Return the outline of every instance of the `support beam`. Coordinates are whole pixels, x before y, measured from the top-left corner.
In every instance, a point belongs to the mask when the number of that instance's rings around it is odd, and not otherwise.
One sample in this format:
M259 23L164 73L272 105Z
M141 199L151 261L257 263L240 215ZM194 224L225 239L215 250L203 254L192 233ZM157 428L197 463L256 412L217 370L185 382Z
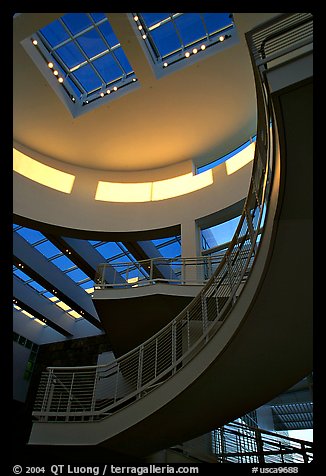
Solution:
M56 296L80 314L95 326L102 330L103 328L98 318L97 313L90 296L79 286L52 263L47 260L40 252L33 247L17 233L13 233L13 247L14 263L18 266L19 262L24 265L24 271L51 292L55 292Z
M88 276L93 280L95 280L96 273L98 265L104 261L103 256L86 240L79 239L68 237L61 237L49 234L44 235L66 255ZM125 279L116 271L115 271L113 266L108 263L105 269L105 278L107 282L112 282L114 278L116 283L126 283Z

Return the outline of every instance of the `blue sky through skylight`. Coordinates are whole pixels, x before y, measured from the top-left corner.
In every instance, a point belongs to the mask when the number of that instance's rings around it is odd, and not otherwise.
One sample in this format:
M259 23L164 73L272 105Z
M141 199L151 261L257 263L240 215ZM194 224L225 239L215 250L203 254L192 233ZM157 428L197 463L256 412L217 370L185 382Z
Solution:
M229 36L225 33L229 33L234 27L232 13L133 13L134 19L137 23L139 31L151 52L154 62L164 61L173 62L178 61L185 58L184 53L193 54L193 47L205 49L216 43L223 41Z
M129 61L122 48L120 43L111 26L107 17L104 13L67 13L38 31L35 35L42 44L42 55L46 57L47 61L53 63L53 73L62 79L62 83L73 101L80 101L84 104L100 97L100 93L106 93L110 87L119 87L134 82L136 78Z

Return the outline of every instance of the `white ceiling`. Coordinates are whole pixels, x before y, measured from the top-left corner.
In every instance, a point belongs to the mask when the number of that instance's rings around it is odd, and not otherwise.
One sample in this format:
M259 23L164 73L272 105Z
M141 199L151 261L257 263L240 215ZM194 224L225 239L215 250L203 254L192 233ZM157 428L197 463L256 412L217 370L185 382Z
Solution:
M13 129L14 141L40 154L71 164L91 168L116 171L132 171L158 168L191 159L197 164L209 162L242 144L256 131L256 100L252 68L244 34L255 26L278 14L274 13L234 13L234 20L240 40L238 44L160 79L156 79L125 13L106 13L140 81L141 88L74 119L21 45L20 41L63 14L59 13L21 13L14 19L13 106Z

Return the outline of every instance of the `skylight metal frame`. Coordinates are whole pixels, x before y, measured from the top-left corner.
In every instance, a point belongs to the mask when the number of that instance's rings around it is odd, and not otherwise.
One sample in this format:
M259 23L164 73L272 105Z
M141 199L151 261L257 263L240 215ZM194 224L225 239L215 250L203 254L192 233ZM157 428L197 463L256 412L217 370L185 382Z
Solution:
M116 45L110 46L105 37L98 27L109 21L107 17L96 21L89 13L85 13L93 24L75 34L71 32L62 19L63 17L57 19L70 37L53 46L50 43L42 32L42 29L36 32L31 36L22 41L22 45L53 88L56 93L68 108L74 118L95 108L136 89L140 86L138 79L132 68L130 72L126 71L116 55L116 52L121 49L130 65L130 63L121 46L120 41ZM91 57L89 57L77 40L86 33L95 29L101 39L106 46L106 50ZM98 70L93 63L98 59L107 55L111 55L110 56L121 70L120 76L107 82ZM68 44L74 44L84 58L84 60L70 68L64 62L60 57L57 50ZM79 69L89 64L101 84L101 85L88 91L74 73ZM61 83L57 80L60 76L64 80ZM48 67L49 63L53 63L53 68ZM54 75L54 71L58 71L59 75ZM79 96L75 93L79 90Z
M203 17L203 13L198 13L201 19L205 31L205 35L185 45L175 20L182 15L186 15L190 12L186 13L171 13L168 18L148 27L141 13L132 13L128 15L130 22L139 41L157 78L160 78L185 66L193 64L205 57L215 54L239 42L236 28L233 19L232 13L229 13L231 23L210 33L207 28ZM173 24L180 41L180 48L164 55L161 55L157 46L151 34L154 29L158 28L169 21ZM197 52L193 53L193 48L197 48ZM189 57L185 57L186 52L189 52ZM205 49L199 49L203 44Z

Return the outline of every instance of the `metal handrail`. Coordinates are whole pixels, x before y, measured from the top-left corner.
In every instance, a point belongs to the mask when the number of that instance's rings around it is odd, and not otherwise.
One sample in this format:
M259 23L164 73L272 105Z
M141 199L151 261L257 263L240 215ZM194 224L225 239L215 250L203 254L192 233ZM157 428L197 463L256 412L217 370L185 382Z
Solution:
M264 233L262 218L268 208L270 190L274 159L273 150L273 117L270 108L268 86L265 77L257 66L251 46L251 33L246 35L256 83L258 122L257 138L251 180L247 198L235 234L214 273L195 298L169 323L153 336L115 361L106 365L68 368L52 367L43 372L34 407L33 415L41 421L63 421L97 420L102 419L141 398L175 375L185 365L198 354L203 347L216 333L228 316L242 290L243 282L247 279L258 252ZM72 404L69 398L69 403L60 401L53 378L54 373L59 381L84 405L85 411L81 411ZM258 33L264 38L262 25ZM114 370L112 377L106 373ZM106 379L101 378L104 374L108 375ZM262 229L262 239L258 240Z
M177 285L204 285L213 275L230 243L226 243L221 253L215 253L215 249L209 254L198 257L178 257L174 258L158 257L132 262L123 262L114 264L114 273L106 273L106 270L112 270L112 265L109 263L100 263L97 267L94 289L97 290L109 288L128 288L165 283ZM125 281L121 282L121 276L125 276ZM243 260L247 257L243 256Z
M176 445L170 448L170 450L179 452L203 462L254 463L310 463L313 459L313 442L290 437L276 432L267 431L256 426L251 426L241 421L237 420L212 431L194 440L187 441L180 445Z

